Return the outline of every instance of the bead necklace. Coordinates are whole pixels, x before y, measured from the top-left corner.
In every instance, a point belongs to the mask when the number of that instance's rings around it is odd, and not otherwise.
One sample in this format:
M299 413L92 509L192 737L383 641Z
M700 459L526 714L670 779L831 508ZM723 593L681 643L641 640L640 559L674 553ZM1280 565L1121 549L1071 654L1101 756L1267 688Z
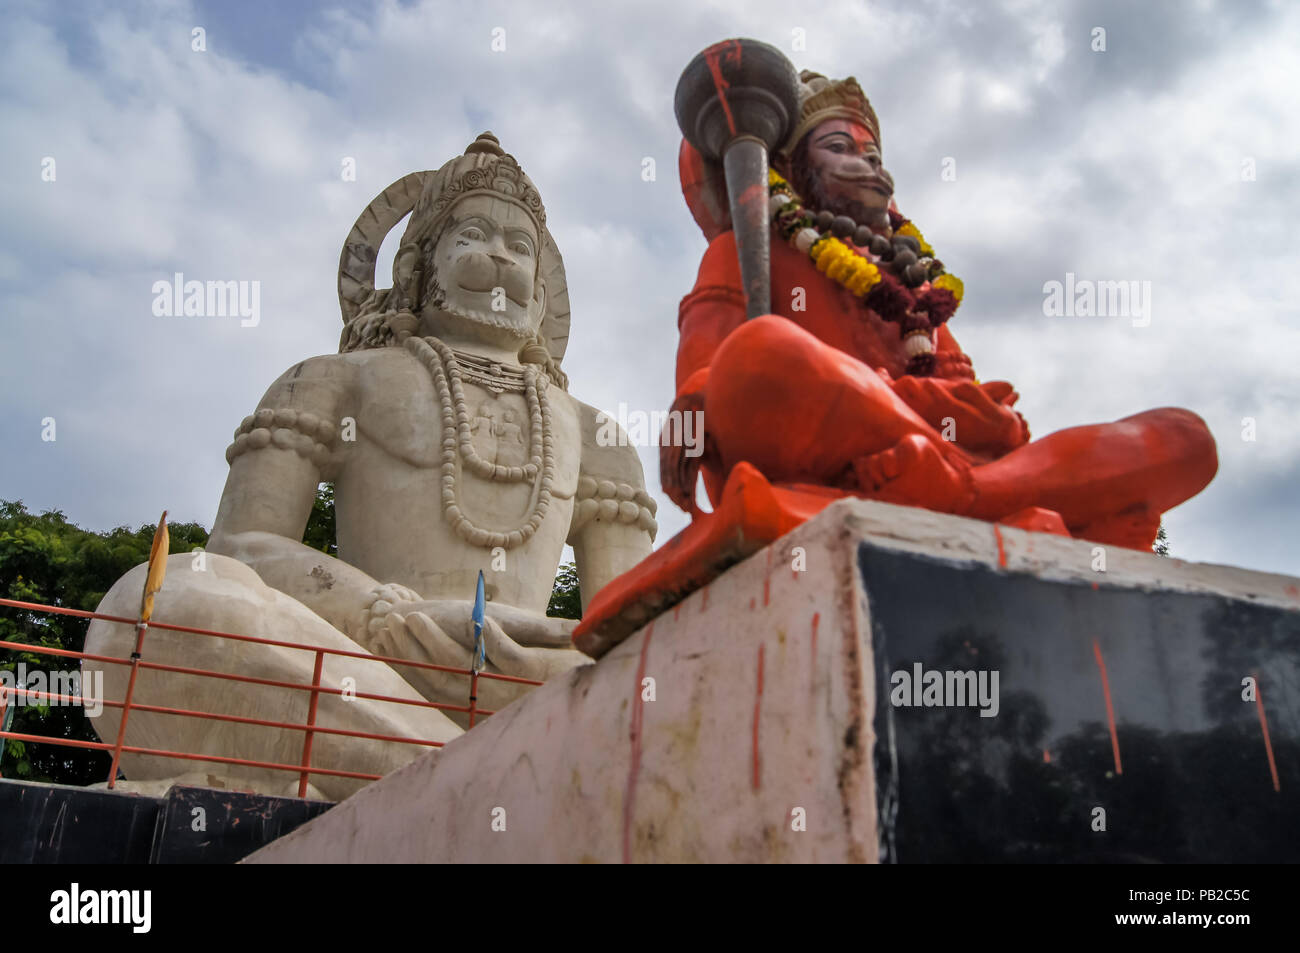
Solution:
M406 348L430 370L439 398L442 422L442 471L441 494L443 515L460 537L475 546L515 548L535 535L550 505L554 468L553 438L545 378L537 367L529 365L519 371L454 350L438 339L412 336L405 341ZM480 456L472 445L468 405L462 389L462 362L467 364L463 377L480 384L487 377L494 393L523 391L530 416L529 462L523 466L506 466L489 462ZM472 472L485 479L508 483L530 483L540 475L536 499L522 525L511 531L492 531L477 526L460 510L457 465L457 455Z

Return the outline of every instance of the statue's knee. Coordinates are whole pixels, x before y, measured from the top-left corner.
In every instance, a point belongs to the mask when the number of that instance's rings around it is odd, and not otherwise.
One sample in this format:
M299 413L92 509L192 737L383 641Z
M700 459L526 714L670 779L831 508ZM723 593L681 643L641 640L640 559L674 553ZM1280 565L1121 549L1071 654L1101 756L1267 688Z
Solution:
M1147 427L1154 438L1154 446L1161 448L1156 460L1175 469L1178 484L1176 488L1180 501L1204 488L1217 472L1218 462L1216 442L1204 420L1194 412L1181 408L1167 407L1148 411L1131 419L1140 419Z

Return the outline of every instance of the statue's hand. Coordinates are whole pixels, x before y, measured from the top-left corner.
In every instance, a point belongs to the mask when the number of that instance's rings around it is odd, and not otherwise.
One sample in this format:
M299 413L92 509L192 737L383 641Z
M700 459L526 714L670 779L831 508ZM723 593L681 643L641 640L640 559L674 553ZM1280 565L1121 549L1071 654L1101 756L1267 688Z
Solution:
M955 442L966 449L1001 455L1029 441L1029 430L1024 418L1012 408L1019 396L1009 383L997 381L977 385L972 381L955 381L930 377L906 376L892 383L894 392L929 424L942 433L951 426L954 431Z
M471 602L455 600L419 600L394 603L383 616L374 616L367 627L373 650L381 654L418 660L459 668L470 668L473 659L474 639ZM504 605L487 603L482 636L488 671L520 677L541 680L580 661L579 654L571 649L571 633L578 623L574 620L548 618ZM422 675L432 677L439 674L426 670ZM423 652L412 651L417 645Z
M698 514L696 499L696 488L700 466L708 459L716 459L717 454L711 436L706 432L704 436L703 453L693 457L686 455L687 447L661 440L660 453L660 468L661 484L668 497L679 507L694 516ZM683 421L687 414L704 411L704 393L697 391L678 394L670 410L670 421L674 412L680 412Z

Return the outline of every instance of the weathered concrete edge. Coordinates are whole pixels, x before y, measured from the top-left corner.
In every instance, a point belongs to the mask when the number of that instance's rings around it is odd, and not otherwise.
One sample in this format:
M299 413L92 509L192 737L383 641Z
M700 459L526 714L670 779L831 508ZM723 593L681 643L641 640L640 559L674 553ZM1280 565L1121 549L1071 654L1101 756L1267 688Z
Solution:
M1049 581L1079 581L1114 586L1218 595L1300 611L1300 578L1219 564L1195 562L1049 534L1031 532L972 519L941 514L922 509L847 498L830 505L817 519L844 519L859 538L877 546L920 555L972 562L1006 571L1031 573ZM1098 547L1104 551L1105 572L1092 569Z

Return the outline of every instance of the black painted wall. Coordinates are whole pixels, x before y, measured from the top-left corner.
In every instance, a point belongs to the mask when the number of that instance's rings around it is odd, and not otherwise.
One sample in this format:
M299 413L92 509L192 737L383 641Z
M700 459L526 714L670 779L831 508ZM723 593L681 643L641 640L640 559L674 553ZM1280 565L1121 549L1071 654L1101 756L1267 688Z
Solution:
M1300 862L1300 613L1211 595L1146 592L1099 584L1046 582L1036 577L903 554L862 543L858 564L868 593L877 670L876 767L883 862ZM977 707L896 707L891 701L892 675L921 662L924 670L999 671L998 716L981 718ZM1277 773L1276 789L1258 703L1243 699L1243 678L1256 677ZM1114 738L1102 678L1103 665L1112 703Z

